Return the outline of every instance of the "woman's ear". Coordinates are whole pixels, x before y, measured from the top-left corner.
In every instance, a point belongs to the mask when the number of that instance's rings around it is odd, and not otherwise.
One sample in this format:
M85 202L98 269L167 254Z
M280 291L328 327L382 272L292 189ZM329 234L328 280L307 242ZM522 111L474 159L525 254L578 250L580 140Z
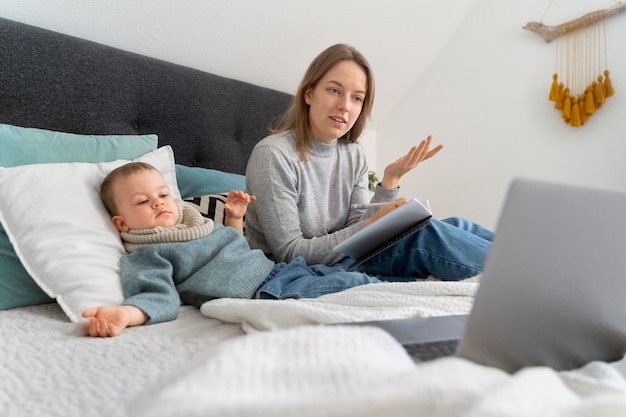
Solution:
M118 215L116 215L111 218L111 220L116 229L121 232L128 232L130 229L122 217Z
M305 91L304 96L304 100L307 105L310 105L312 92L314 90L310 87Z

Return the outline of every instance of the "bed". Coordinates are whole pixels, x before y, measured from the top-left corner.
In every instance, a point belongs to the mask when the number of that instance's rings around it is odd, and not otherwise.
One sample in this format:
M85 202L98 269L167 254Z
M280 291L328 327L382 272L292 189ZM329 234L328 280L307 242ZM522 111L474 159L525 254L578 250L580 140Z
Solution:
M90 222L103 216L89 196L103 171L127 160L144 158L161 165L181 196L195 203L202 214L221 220L221 194L232 188L242 188L244 170L251 149L288 105L291 95L0 18L0 209L4 227L0 234L0 370L0 414L4 416L402 416L414 415L445 416L626 415L626 362L595 362L573 371L559 372L540 366L510 374L453 357L416 365L406 351L389 335L376 327L340 325L348 322L468 313L480 279L451 283L429 280L417 282L373 284L310 300L277 301L221 299L208 302L200 309L182 304L176 321L133 328L116 338L100 339L82 337L79 311L87 304L120 299L115 261L120 248L104 225ZM61 205L66 215L56 217L51 202ZM70 219L82 235L62 217Z

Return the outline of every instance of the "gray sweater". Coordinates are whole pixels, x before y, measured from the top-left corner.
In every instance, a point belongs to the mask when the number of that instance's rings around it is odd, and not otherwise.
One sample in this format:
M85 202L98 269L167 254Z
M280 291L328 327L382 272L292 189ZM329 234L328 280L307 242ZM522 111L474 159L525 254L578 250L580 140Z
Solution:
M244 236L234 229L216 223L211 234L203 238L177 243L159 243L140 246L132 252L122 256L120 264L122 285L125 299L124 304L138 307L150 317L148 323L156 323L176 319L181 298L184 302L198 306L205 302L217 298L252 298L271 271L275 264L259 250L251 250Z
M252 248L258 248L271 255L278 261L287 262L298 256L303 256L308 264L321 264L332 265L345 256L332 250L334 246L364 227L364 220L372 213L350 208L351 204L370 202L368 186L368 168L362 146L340 139L331 145L312 139L309 146L308 159L301 162L291 131L266 137L256 145L249 160L246 173L247 191L258 199L250 204L246 216L246 234ZM399 190L389 190L378 186L371 202L390 201L398 196Z

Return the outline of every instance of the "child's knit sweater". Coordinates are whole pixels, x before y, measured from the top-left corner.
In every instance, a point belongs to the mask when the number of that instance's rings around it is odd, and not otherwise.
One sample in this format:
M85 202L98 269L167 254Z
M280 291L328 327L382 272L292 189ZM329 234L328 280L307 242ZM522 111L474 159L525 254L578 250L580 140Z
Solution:
M161 228L150 229L153 233L144 230L131 234L141 236L141 240L150 240L145 237L150 235L155 242L160 240L159 236L167 236L168 243L138 243L137 240L124 235L125 244L133 240L132 251L122 256L120 264L121 279L125 300L123 304L137 306L149 316L148 324L176 319L180 300L198 306L211 299L228 297L233 298L252 298L271 271L275 264L259 250L251 250L245 238L235 229L218 224L213 225L211 220L204 219L190 228L197 228L194 233L185 233L184 221L188 210L196 210L186 205L183 212L183 221L173 229ZM193 236L190 238L171 238L175 236ZM198 234L205 237L196 238Z

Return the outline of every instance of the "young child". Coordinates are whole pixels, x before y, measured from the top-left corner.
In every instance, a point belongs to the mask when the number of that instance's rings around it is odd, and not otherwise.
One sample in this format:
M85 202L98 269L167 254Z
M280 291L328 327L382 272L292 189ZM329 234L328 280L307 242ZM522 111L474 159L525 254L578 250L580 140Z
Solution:
M359 272L347 272L340 268L319 265L307 266L301 256L288 263L274 263L259 250L251 250L243 233L243 219L248 203L256 198L241 191L230 191L225 206L225 226L203 217L193 207L173 198L161 173L151 165L139 162L132 162L115 169L104 180L101 186L101 198L111 217L112 223L119 231L127 253L122 256L120 263L121 282L125 300L121 306L105 306L86 309L81 315L88 320L83 327L85 335L97 337L117 336L127 327L168 321L176 318L181 301L199 307L206 301L222 297L279 299L290 298L310 298L381 280Z

